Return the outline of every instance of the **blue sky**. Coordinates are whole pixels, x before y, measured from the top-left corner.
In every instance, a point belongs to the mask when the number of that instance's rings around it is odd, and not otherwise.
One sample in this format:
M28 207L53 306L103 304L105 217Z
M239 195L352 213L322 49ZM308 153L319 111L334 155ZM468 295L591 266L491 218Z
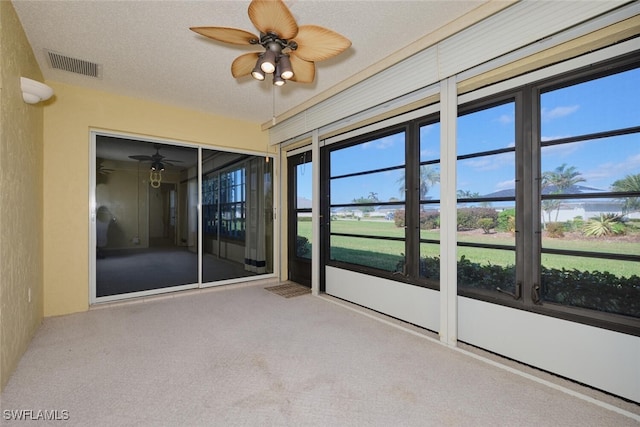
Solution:
M541 94L541 135L543 141L640 125L640 68L616 75ZM585 180L581 185L607 190L614 181L627 175L640 173L640 134L628 135L547 147L542 152L542 171L552 170L565 163L576 168ZM515 146L515 107L510 103L460 117L457 129L458 155ZM404 134L397 134L332 153L332 176L404 164ZM458 161L457 189L485 194L514 187L515 157L513 152L497 155ZM348 203L354 198L367 196L374 191L380 200L402 197L399 189L402 172L398 171L341 180L332 189L332 203ZM439 158L439 125L435 124L421 129L421 161ZM311 198L310 179L306 184L300 186L299 196ZM428 194L435 198L439 198L439 186L435 185Z

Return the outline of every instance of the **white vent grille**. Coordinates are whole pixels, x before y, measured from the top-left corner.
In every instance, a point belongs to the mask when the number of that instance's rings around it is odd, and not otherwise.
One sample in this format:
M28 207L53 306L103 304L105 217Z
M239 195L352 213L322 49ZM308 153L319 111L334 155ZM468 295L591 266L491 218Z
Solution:
M75 73L91 77L98 78L102 78L102 65L88 61L67 56L62 54L47 50L45 50L49 64L51 68Z

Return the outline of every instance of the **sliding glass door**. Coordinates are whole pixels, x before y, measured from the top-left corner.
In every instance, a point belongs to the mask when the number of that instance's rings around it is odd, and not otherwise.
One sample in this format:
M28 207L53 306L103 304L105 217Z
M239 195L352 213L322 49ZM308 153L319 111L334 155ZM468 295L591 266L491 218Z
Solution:
M102 135L96 135L96 181L95 190L96 212L95 224L96 238L96 297L102 297L160 289L198 283L197 238L198 234L197 213L197 192L189 191L189 170L197 166L198 156L197 148L139 141Z
M262 156L201 149L201 162L197 147L139 140L109 135L95 134L95 215L93 219L95 250L92 302L97 302L226 283L256 276L273 273L273 165ZM202 208L199 216L199 202Z

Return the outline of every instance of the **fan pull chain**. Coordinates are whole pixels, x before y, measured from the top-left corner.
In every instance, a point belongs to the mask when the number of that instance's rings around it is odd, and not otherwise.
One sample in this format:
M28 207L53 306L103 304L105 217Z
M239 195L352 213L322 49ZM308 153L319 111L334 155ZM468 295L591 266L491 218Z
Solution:
M272 126L276 126L275 106L275 85L273 85L272 88ZM266 150L265 159L266 163L269 163L270 159L269 160L268 149L268 141Z

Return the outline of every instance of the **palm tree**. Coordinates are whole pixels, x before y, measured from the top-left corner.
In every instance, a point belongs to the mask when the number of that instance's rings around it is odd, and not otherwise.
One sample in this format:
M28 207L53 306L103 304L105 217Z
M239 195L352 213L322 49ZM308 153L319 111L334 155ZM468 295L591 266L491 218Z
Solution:
M566 163L565 163L557 167L552 171L542 172L542 192L546 189L550 189L550 194L563 194L577 183L586 181L581 177L581 173L577 171L575 166L567 167ZM548 200L543 203L543 209L548 212L549 217L552 210L556 209L556 215L555 219L557 222L560 208L560 201L556 200Z
M457 190L457 194L456 195L458 200L462 199L479 198L480 196L481 195L477 192L472 192L468 190ZM485 207L489 207L486 205L490 205L490 203L488 202L482 202L481 201L480 206ZM459 202L460 206L467 206L468 204L469 203L465 203Z
M628 175L624 178L615 181L611 186L612 191L619 192L636 193L640 193L640 174L633 175ZM636 211L640 211L640 197L636 196L637 197L627 197L623 208L625 213L628 213Z
M436 184L440 182L440 175L439 170L430 165L420 165L420 200L425 200L428 193L431 188ZM403 175L398 179L399 187L399 191L404 197L405 191L405 176Z

